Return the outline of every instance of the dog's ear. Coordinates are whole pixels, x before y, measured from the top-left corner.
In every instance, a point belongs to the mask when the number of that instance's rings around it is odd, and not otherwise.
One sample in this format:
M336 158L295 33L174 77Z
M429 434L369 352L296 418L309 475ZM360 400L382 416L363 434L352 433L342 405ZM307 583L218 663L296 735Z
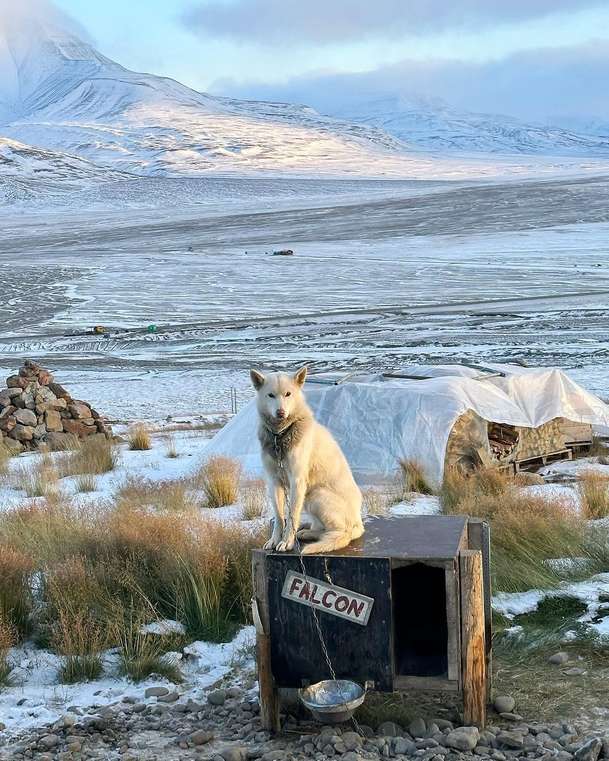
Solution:
M255 369L250 369L250 377L253 385L256 390L259 390L265 382L265 377L262 373Z
M293 378L297 385L302 386L305 381L307 373L307 368L308 367L304 366L297 371L294 375Z

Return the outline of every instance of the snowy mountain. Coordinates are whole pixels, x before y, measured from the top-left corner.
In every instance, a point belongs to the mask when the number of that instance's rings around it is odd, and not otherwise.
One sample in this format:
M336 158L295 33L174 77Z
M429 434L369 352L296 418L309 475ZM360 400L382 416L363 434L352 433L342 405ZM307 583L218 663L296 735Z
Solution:
M609 156L609 131L600 127L572 130L554 126L528 124L509 117L457 111L438 99L395 97L357 101L336 108L331 112L334 116L368 126L379 128L412 147L425 150L519 154Z
M381 155L399 153L400 142L373 127L345 123L333 118L321 116L309 108L285 104L242 101L204 95L167 78L133 72L110 60L72 34L31 19L5 31L0 48L0 133L26 143L69 153L121 170L146 174L196 174L213 169L297 170L322 164L331 170L373 164Z
M326 117L306 106L224 98L197 92L171 79L129 70L103 55L72 32L34 17L22 17L0 23L0 136L21 143L21 156L28 150L49 151L54 157L40 154L37 160L55 168L59 176L96 177L96 168L109 168L113 172L152 176L199 176L206 173L344 175L451 179L553 171L568 165L571 171L582 165L581 157L609 157L609 142L603 137L578 135L565 130L528 126L507 119L454 112L440 104L387 99L345 107ZM542 154L535 162L498 154ZM109 179L117 175L103 174L98 178ZM14 169L16 149L11 148ZM25 161L23 169L34 165Z

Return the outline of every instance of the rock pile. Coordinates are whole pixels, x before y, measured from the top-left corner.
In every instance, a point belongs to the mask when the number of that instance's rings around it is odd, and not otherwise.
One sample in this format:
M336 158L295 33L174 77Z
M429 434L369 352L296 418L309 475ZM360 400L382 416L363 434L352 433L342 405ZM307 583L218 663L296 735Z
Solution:
M324 727L286 717L283 734L273 738L261 728L259 702L237 687L213 690L196 701L180 693L180 689L160 685L141 692L136 687L112 704L83 710L73 706L65 716L52 724L29 731L18 737L4 738L0 731L0 760L5 761L61 761L121 759L125 761L309 761L491 761L604 761L609 758L609 739L603 733L587 732L564 722L528 723L516 715L501 726L488 725L484 730L461 726L445 719L413 718L407 727L387 720L375 730L361 724L358 732L348 725ZM500 707L513 707L513 699L503 695Z
M7 388L0 390L0 443L15 454L27 449L36 449L42 442L52 449L68 448L74 437L82 439L95 434L111 437L111 430L98 413L86 403L75 399L59 384L54 382L53 374L34 362L27 359L16 375L9 376L6 381Z

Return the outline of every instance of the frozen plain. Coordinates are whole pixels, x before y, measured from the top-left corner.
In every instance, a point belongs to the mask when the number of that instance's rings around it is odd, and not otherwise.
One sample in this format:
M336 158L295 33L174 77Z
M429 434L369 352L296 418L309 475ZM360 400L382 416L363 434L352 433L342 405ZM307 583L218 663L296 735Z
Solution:
M227 409L229 388L236 385L241 400L248 395L247 368L253 364L283 367L308 362L314 369L391 368L417 361L513 361L562 366L593 391L609 397L607 301L609 294L609 175L485 181L429 181L262 179L152 180L116 185L114 193L83 195L78 210L72 196L47 208L5 208L0 218L0 372L13 370L23 357L34 357L52 367L60 379L87 398L94 398L99 409L122 419L157 419L174 410L185 416ZM87 333L96 323L110 327L111 337L99 338ZM272 250L292 247L294 257L272 257ZM145 332L149 322L158 326L156 335Z

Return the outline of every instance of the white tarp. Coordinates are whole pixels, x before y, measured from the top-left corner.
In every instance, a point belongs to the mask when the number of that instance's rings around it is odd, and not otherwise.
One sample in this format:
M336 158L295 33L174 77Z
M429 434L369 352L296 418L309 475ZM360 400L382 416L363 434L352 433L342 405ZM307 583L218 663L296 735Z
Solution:
M442 479L447 440L457 418L470 409L486 420L519 426L536 427L557 417L609 428L609 406L582 388L560 370L492 364L484 366L505 376L485 376L479 370L457 365L407 367L399 369L402 374L423 376L427 379L386 378L381 375L354 375L338 385L323 385L312 382L305 383L306 398L318 421L329 428L341 446L356 476L363 478L387 476L395 472L400 459L411 458L420 462L430 480L438 484ZM256 431L258 422L255 401L245 407L213 438L206 450L209 456L220 454L238 459L249 474L256 475L262 472Z

